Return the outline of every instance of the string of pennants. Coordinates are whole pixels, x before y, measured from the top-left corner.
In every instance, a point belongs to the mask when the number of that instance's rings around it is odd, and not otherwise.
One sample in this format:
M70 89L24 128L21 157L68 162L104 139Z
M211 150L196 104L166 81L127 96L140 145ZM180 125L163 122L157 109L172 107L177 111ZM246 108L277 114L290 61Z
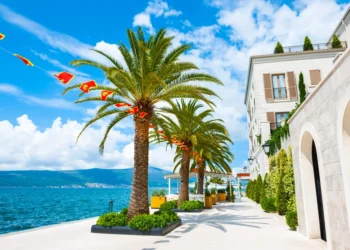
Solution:
M71 73L65 71L52 75L54 76L65 85L68 84L74 79L75 75ZM22 56L18 54L11 53L11 52L1 47L0 48L0 49L20 59L26 66L35 67L46 72L50 74L47 70L44 69L33 64L29 59ZM88 93L90 89L95 88L98 86L96 82L94 80L90 80L81 84L80 89L82 91L86 93ZM125 107L129 108L125 111L129 114L135 114L139 112L139 111L138 107L132 107L132 105L127 103L116 103L115 106L119 108ZM115 92L111 91L110 91L105 90L101 91L101 100L106 101L108 96L114 93ZM143 119L146 115L147 117L147 112L140 112L139 115ZM5 34L0 33L0 41L6 38Z
M116 103L115 106L119 108L127 107L128 109L125 111L129 114L134 114L139 113L140 118L144 118L148 114L145 112L139 112L139 108L127 103ZM70 83L75 77L75 75L71 73L65 71L52 75L54 76L65 85ZM0 49L20 59L26 66L35 67L41 70L50 74L48 71L38 66L36 66L28 59L18 54L14 54L0 46ZM90 89L98 87L94 79L89 81L85 82L80 85L80 90L86 93L88 93ZM189 149L184 143L174 137L171 137L171 142L181 148L181 150L188 151ZM101 100L106 101L108 97L115 92L107 90L101 90ZM164 134L164 130L155 130L155 134L156 133L160 134L163 139L167 140L168 138ZM202 159L197 152L192 152L192 156L197 159L198 162L202 162ZM0 33L0 41L6 38L5 34ZM151 128L155 128L155 126L151 124L149 127Z

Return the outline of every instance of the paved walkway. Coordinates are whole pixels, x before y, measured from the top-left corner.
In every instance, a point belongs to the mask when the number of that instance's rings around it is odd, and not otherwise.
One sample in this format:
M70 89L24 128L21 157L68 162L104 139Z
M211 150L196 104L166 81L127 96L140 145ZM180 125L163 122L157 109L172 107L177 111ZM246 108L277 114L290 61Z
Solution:
M234 203L217 205L214 209L206 211L200 214L182 214L183 225L164 237L144 236L132 236L93 234L90 233L90 227L97 219L91 219L34 230L7 235L0 237L0 249L13 250L116 250L185 250L189 249L202 250L224 249L251 250L262 249L271 250L316 250L320 249L297 232L290 231L283 221L275 215L262 212L259 206L247 200L243 199L242 201Z

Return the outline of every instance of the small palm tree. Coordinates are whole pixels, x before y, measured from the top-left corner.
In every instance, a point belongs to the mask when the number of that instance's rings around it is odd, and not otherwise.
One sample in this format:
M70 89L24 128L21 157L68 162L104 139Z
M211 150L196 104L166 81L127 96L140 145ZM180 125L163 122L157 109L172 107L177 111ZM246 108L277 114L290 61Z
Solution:
M185 201L189 199L188 187L189 183L189 173L191 160L195 147L199 141L203 144L206 144L216 146L209 134L209 131L213 133L226 133L226 128L222 125L222 121L218 119L209 119L212 115L213 111L209 109L201 111L203 105L199 104L196 100L192 100L186 103L183 99L181 102L176 102L175 104L171 104L171 108L163 108L164 111L175 116L176 120L166 115L162 115L161 122L164 133L163 137L157 141L160 142L167 142L169 146L174 144L178 145L174 160L177 164L174 171L180 166L180 171L181 181L179 198L178 203L179 206Z
M220 80L207 74L193 72L199 68L192 63L179 61L179 57L191 47L186 44L170 50L173 37L166 37L166 30L162 29L155 35L146 40L143 31L139 28L137 34L129 29L127 33L130 45L130 49L121 43L119 49L126 66L111 56L99 50L94 50L109 60L112 66L107 66L95 61L87 60L74 60L71 64L76 66L89 65L101 69L113 86L98 85L93 88L91 92L100 91L109 96L103 100L99 95L81 99L75 102L101 101L105 104L99 109L95 117L87 123L80 133L78 138L87 127L99 120L109 116L113 117L99 146L101 154L103 152L106 139L114 126L128 116L133 116L135 128L134 147L134 171L131 196L128 212L129 221L135 215L149 213L148 186L149 140L149 128L152 123L157 125L157 115L162 111L155 106L159 103L169 103L176 98L191 98L200 100L209 105L215 105L207 97L212 96L217 96L213 91L205 87L192 84L197 81L221 84ZM65 89L64 94L73 89L80 88L82 84L77 84ZM117 108L125 106L130 109Z
M230 174L231 172L230 164L234 158L234 156L231 151L227 143L231 141L230 137L225 134L217 134L209 136L213 139L211 144L204 144L199 142L195 148L196 152L199 152L198 155L194 155L194 160L192 166L192 170L196 168L197 170L198 187L197 192L199 194L203 194L204 190L204 174L206 169L208 169L212 172L219 173L223 173Z

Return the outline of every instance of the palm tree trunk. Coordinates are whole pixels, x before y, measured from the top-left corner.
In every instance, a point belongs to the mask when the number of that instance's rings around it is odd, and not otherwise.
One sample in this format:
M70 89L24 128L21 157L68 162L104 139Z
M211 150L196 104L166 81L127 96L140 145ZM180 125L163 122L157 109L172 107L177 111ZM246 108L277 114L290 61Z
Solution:
M180 192L178 202L178 203L179 208L181 204L185 201L189 200L189 190L188 192L189 184L189 177L190 157L190 151L188 151L184 150L183 152L182 150L182 159L180 171L181 184L180 185Z
M204 171L205 169L203 161L202 163L198 163L197 165L198 169L198 177L197 175L198 181L198 187L197 194L203 194L204 188Z
M128 212L127 216L129 220L135 216L141 214L149 214L148 184L148 173L149 151L149 130L150 120L146 119L142 119L138 117L134 117L135 126L134 149L134 170L132 184L132 189Z

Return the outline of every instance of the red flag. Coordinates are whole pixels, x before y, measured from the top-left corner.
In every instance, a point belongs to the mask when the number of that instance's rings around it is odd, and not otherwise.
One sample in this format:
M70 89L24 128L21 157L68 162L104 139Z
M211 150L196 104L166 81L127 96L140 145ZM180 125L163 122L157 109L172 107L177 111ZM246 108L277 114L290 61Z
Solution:
M125 107L126 106L130 107L133 106L127 103L117 103L114 105L120 108L121 107Z
M28 66L34 66L34 64L29 60L28 59L21 56L17 54L14 54L14 56L15 56L20 59L21 59L23 63L24 63Z
M165 132L162 130L157 130L154 132L158 133L162 133L161 134Z
M5 37L5 35L1 33L0 34L0 40L3 40Z
M138 107L134 107L128 110L125 111L130 114L134 114L138 112Z
M141 118L143 118L147 115L149 115L145 112L141 112L140 115Z
M80 88L83 92L88 93L90 88L93 88L97 86L96 82L93 80L86 82L81 84Z
M163 139L167 139L167 136L163 135L162 137Z
M64 84L68 84L75 76L72 74L68 72L62 72L58 73L57 75L55 74L54 76L58 78L58 80L62 82Z
M151 124L150 123L149 128L155 128L155 126Z
M105 90L101 92L101 100L106 101L107 97L113 93L113 91L112 91Z

